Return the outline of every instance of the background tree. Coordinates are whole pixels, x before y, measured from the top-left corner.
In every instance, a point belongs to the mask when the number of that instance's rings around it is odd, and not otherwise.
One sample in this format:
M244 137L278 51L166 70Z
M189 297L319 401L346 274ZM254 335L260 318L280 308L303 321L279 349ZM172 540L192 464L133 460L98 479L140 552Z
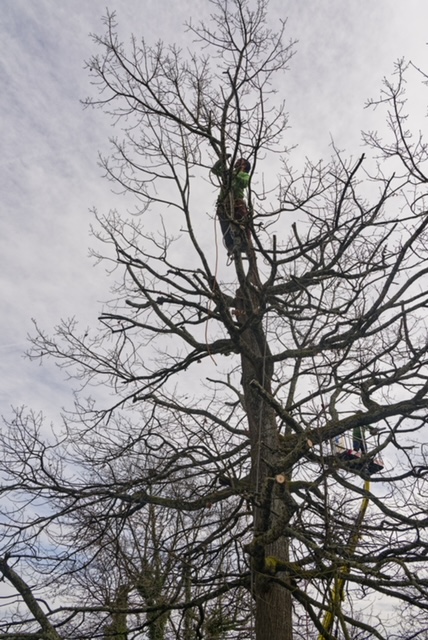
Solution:
M426 307L426 148L421 137L414 140L405 125L403 63L398 65L395 83L386 82L378 106L387 106L388 141L369 133L364 142L378 153L378 166L361 158L346 161L337 150L329 163L310 163L295 171L284 156L287 119L279 88L293 48L283 43L284 24L277 34L267 28L266 1L215 0L211 25L187 25L196 53L133 40L128 49L119 41L113 16L106 17L106 35L94 38L102 50L88 65L99 94L86 104L101 107L122 125L123 139L113 139L113 156L102 161L108 177L136 199L139 215L124 220L116 211L98 218L97 237L106 244L106 256L121 273L113 301L103 309L99 330L81 332L74 321L62 322L52 338L37 328L32 355L53 357L82 383L74 414L66 417L63 433L45 434L40 418L19 412L2 438L3 550L0 570L19 595L18 612L4 617L1 637L128 637L141 633L149 637L249 637L289 640L294 637L388 637L388 619L360 613L356 603L363 598L389 596L427 609L425 479L423 436L428 405ZM215 196L208 172L218 158L228 167L241 155L250 158L253 168L249 202L254 250L247 261L238 256L227 272L219 265L206 224L213 216ZM331 442L372 424L382 432L368 443L369 453L355 462L332 454ZM280 180L261 180L262 168L277 157L283 162ZM387 467L368 484L369 464L385 449ZM232 170L225 169L221 186L230 190Z

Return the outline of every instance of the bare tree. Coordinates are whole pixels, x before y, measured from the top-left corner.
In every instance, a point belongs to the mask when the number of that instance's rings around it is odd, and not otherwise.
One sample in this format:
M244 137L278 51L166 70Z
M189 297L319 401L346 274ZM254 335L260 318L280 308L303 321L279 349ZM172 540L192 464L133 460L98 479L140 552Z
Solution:
M427 272L426 145L406 128L404 75L412 70L399 63L394 83L386 82L378 107L387 106L389 141L373 133L364 136L368 149L375 149L379 161L345 160L338 151L327 164L306 162L302 170L292 170L283 154L283 172L275 194L257 177L263 161L285 151L286 114L277 89L294 47L283 43L285 24L276 34L267 28L266 0L214 0L210 25L187 25L199 49L194 53L133 39L128 50L119 40L113 14L106 18L106 35L95 38L102 52L88 63L99 97L86 100L121 122L124 140L112 139L113 155L103 161L107 176L135 199L139 215L125 220L116 211L98 218L97 236L106 244L105 255L122 275L94 333L80 331L75 322L61 322L53 338L36 329L32 357L52 356L82 383L74 415L66 419L64 435L48 438L37 420L20 412L3 436L2 476L5 505L2 572L31 612L4 619L1 637L87 637L101 634L123 638L146 632L148 637L291 639L295 637L389 637L389 616L361 613L355 603L388 596L427 609L425 480L427 468L423 441L428 405L426 308L428 296L424 282ZM244 156L252 165L246 217L233 221L236 234L247 240L246 254L238 249L226 276L207 243L207 224L215 209L212 167L217 162L217 188L233 200L235 161ZM34 609L36 584L45 595L67 577L67 592ZM106 557L121 578L110 591L96 561ZM105 594L96 603L86 578L95 569ZM353 439L374 425L376 429L360 452ZM154 517L157 523L148 549L143 533ZM25 576L26 588L20 588L14 577ZM15 508L21 499L28 509Z
M397 626L394 633L393 632L388 640L397 640L400 638L407 640L426 640L428 637L428 623L426 611L422 611L411 604L406 603L402 603L399 608L400 622ZM416 592L415 596L416 600L418 596Z

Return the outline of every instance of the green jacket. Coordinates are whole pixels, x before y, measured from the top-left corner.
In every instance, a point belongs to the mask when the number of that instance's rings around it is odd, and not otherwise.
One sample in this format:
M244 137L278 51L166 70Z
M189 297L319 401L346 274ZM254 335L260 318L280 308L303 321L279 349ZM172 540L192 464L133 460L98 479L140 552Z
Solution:
M367 426L363 425L364 426L360 426L354 427L352 432L354 440L355 439L362 440L367 429Z
M248 187L250 179L250 174L245 172L240 171L239 173L233 174L231 188L231 192L234 200L242 200L244 197L244 190ZM224 166L220 158L214 165L211 170L213 174L221 178L224 176ZM227 191L222 181L222 184L218 201L222 203L228 195Z
M361 426L354 427L353 430L353 438L361 440L365 438L366 434L368 430L369 434L373 436L379 433L379 430L369 425L359 425Z

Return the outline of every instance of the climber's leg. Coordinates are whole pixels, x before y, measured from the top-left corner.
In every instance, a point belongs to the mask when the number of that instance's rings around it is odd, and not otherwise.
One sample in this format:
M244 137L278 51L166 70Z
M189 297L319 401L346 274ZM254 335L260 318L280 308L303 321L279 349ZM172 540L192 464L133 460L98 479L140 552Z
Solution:
M249 226L249 214L247 206L245 200L235 200L234 218L238 226L237 229L237 233L239 233L241 248L245 253L248 253L252 245L251 236L251 232Z
M217 214L220 224L223 236L223 240L226 248L229 254L233 252L234 248L234 236L230 220L225 211L223 207L217 207Z

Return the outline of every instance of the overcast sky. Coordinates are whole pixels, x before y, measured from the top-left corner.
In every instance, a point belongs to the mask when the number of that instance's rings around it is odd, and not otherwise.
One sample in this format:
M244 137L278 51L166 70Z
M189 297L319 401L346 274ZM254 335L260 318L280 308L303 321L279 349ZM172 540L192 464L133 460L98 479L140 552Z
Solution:
M180 27L187 18L208 18L211 7L207 0L0 0L1 83L0 102L1 134L1 218L0 251L1 259L0 412L10 417L10 407L24 404L53 416L64 405L71 406L70 388L64 381L64 374L51 366L41 367L22 358L33 317L49 332L60 319L75 316L84 325L95 325L102 301L108 298L108 280L103 266L95 268L88 249L96 244L89 234L93 206L102 213L121 206L121 200L113 195L97 164L98 151L108 151L107 137L114 132L100 111L83 110L79 101L91 92L84 63L95 50L89 34L103 31L101 19L107 7L116 11L122 39L127 40L130 34L167 42L184 42ZM428 3L422 0L299 0L271 0L271 22L288 17L288 36L299 41L282 90L290 116L290 144L298 143L301 154L317 158L328 155L331 136L352 157L361 154L360 131L383 123L363 107L368 98L378 96L383 76L391 74L395 60L404 56L428 71L427 45ZM425 128L426 94L421 84L410 87L420 128Z

